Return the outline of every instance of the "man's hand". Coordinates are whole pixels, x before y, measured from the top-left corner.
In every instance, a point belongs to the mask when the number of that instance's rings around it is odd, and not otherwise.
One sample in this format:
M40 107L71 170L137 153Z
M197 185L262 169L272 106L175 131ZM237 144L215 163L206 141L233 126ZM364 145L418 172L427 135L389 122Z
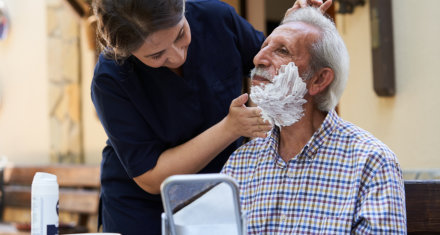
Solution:
M296 10L301 9L299 8L309 7L309 6L318 8L321 12L321 13L325 13L328 10L332 3L332 0L328 0L323 3L323 0L296 0L293 6L286 11L285 17Z

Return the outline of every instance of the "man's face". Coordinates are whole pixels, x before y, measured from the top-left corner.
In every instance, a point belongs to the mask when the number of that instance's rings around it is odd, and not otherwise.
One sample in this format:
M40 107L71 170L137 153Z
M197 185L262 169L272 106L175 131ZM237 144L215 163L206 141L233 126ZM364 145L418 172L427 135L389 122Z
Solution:
M252 85L257 85L261 83L269 83L274 76L278 74L278 71L281 65L285 65L293 61L298 68L300 76L307 72L308 72L310 56L308 51L310 46L318 37L319 33L317 29L307 24L299 22L291 22L277 27L267 38L263 44L261 49L258 54L254 57L254 64L256 68L264 70L269 77L264 77L257 75L252 78Z
M252 80L252 84L250 97L254 103L258 105L261 109L263 118L273 124L280 127L292 125L301 119L304 115L304 104L308 101L304 98L307 93L307 85L304 81L310 78L309 71L309 66L310 56L308 51L309 47L316 39L319 34L317 30L311 26L303 23L292 22L278 27L274 31L264 42L260 51L254 58L255 69L251 71Z

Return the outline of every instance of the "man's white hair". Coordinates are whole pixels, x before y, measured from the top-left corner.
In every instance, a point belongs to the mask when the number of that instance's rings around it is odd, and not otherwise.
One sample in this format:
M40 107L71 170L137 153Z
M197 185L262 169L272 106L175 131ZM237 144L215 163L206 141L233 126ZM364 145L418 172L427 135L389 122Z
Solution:
M299 9L286 16L283 21L282 24L293 22L302 22L316 27L321 33L320 37L317 41L313 43L309 49L310 56L310 67L312 74L322 68L328 67L332 69L334 73L334 79L333 81L325 92L317 96L317 100L318 108L323 111L330 111L336 106L343 92L348 78L349 62L349 56L346 47L333 22L328 18L323 15L316 8L309 7Z

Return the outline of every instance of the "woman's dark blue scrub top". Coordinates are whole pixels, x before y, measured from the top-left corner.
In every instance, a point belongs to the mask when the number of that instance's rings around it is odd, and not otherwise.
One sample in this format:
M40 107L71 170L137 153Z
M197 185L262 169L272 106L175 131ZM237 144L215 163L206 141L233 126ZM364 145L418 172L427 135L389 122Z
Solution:
M190 25L192 40L188 49L187 59L183 66L183 78L177 75L167 68L150 68L132 56L122 63L118 63L101 55L96 66L91 88L92 99L101 122L108 136L107 144L103 151L103 157L101 165L101 219L104 232L118 232L124 235L137 234L160 234L162 206L160 195L153 195L143 191L132 179L153 168L162 152L188 141L220 121L227 115L231 101L241 94L243 76L247 75L253 67L252 59L259 50L264 38L263 34L253 29L250 24L237 15L233 8L217 0L186 1L186 10L185 15ZM200 172L206 173L211 172L219 172L229 156L241 144L238 139L221 153Z

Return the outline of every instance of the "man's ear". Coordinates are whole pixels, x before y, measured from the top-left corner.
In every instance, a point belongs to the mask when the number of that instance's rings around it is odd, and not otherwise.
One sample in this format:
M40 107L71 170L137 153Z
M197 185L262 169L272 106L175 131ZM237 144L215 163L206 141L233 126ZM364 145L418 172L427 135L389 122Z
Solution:
M323 91L330 85L334 78L334 73L332 69L328 68L322 68L317 72L316 71L315 76L312 77L309 83L309 87L308 89L311 96L317 95Z

